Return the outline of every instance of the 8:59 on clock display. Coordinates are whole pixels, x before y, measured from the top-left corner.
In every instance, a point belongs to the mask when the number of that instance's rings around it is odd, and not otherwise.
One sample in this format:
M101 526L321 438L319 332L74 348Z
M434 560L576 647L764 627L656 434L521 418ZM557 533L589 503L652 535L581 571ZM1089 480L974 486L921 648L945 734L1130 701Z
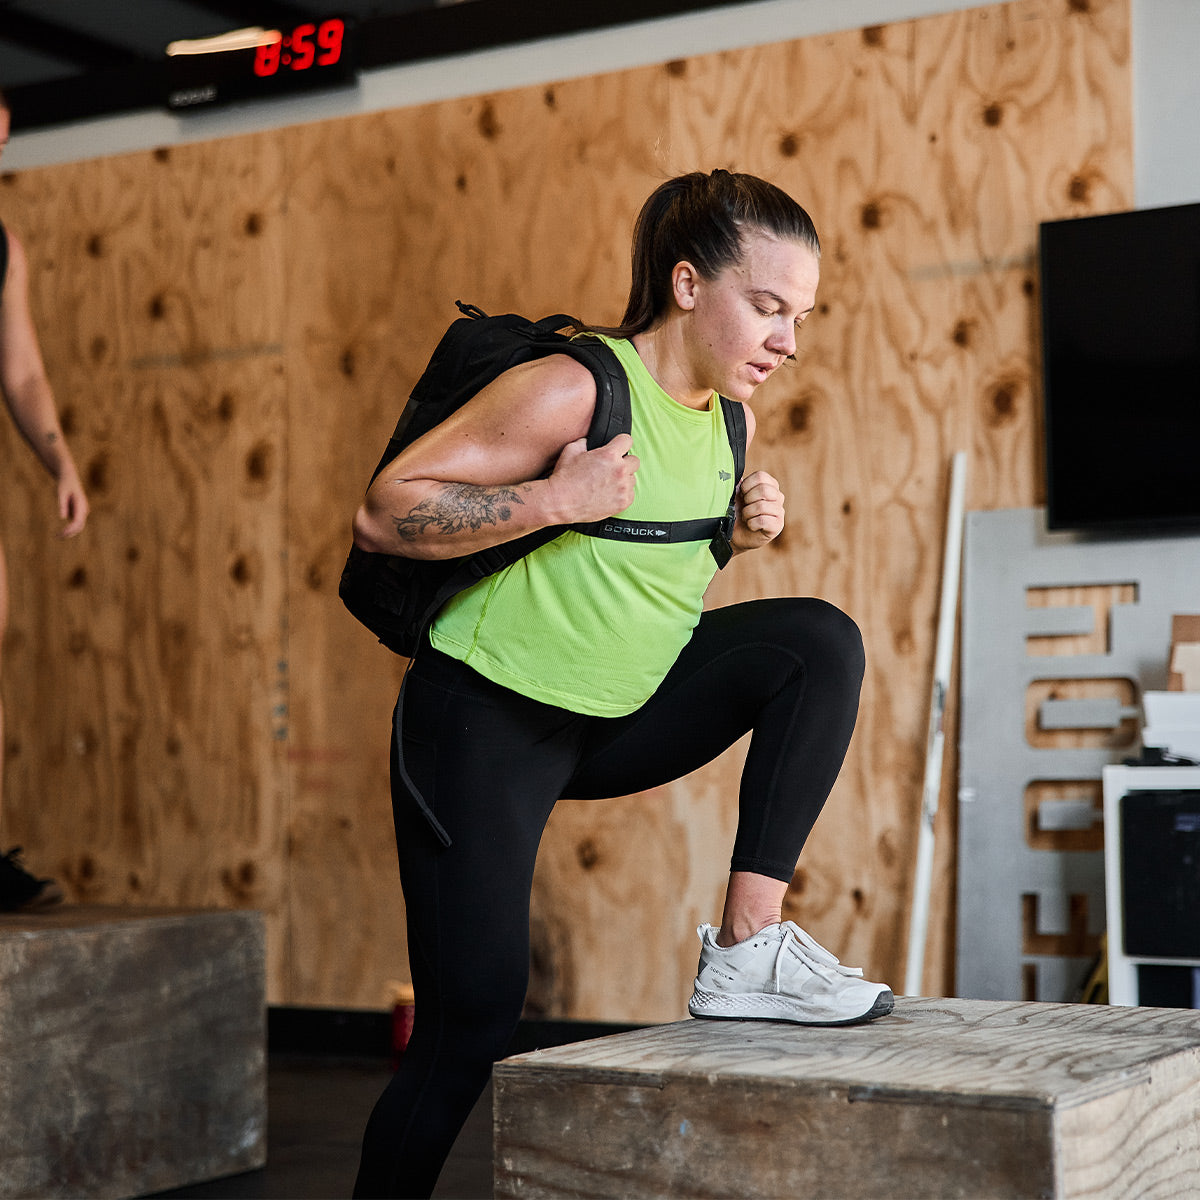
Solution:
M332 17L321 21L303 23L275 39L256 47L253 70L257 77L273 77L281 68L296 72L335 66L342 60L346 32L345 23L341 18Z

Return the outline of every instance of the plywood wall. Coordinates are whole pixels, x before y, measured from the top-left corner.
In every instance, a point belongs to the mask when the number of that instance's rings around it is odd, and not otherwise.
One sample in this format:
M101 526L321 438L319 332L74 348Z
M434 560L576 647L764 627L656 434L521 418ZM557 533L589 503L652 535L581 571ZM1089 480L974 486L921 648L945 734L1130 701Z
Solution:
M407 970L386 783L388 727L401 667L343 612L335 596L352 510L397 411L460 296L491 310L572 311L601 323L618 317L626 293L629 228L643 196L671 173L720 165L766 174L812 211L825 245L821 291L797 364L761 392L751 466L773 470L788 492L789 527L775 546L736 564L713 585L712 603L794 593L822 595L853 613L865 632L869 665L860 722L847 767L801 861L788 912L871 976L902 982L951 453L970 451L969 507L1024 506L1039 501L1035 263L1037 221L1132 206L1128 0L1021 0L1005 5L242 138L25 172L0 178L0 212L28 244L43 348L96 509L82 540L57 543L48 484L8 430L0 530L10 558L13 610L3 679L8 747L1 837L65 883L73 899L257 906L268 913L273 1003L378 1007ZM654 795L558 808L543 847L535 888L532 1011L581 1018L654 1021L680 1016L695 962L694 924L717 917L735 816L738 752ZM950 990L953 788L947 784L940 823L926 990Z

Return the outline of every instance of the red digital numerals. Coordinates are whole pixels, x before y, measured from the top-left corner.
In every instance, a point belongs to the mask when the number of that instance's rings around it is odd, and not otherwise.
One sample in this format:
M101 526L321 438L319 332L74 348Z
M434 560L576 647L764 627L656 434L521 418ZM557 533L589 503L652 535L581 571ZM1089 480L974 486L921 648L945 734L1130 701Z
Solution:
M318 24L306 23L296 26L288 36L279 35L271 41L257 47L254 64L254 75L261 77L272 77L283 67L296 72L304 71L314 67L332 66L338 62L342 53L345 30L344 20L330 17Z

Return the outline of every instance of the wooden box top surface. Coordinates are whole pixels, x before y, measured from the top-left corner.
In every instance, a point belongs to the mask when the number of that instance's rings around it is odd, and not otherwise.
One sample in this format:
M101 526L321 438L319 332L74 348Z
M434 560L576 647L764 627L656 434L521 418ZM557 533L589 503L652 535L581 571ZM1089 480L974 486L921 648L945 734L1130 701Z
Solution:
M136 924L193 921L198 918L239 921L251 925L263 923L263 915L257 910L125 905L63 905L34 913L0 913L0 937L47 933L103 929Z
M851 1099L907 1099L924 1094L948 1101L1026 1108L1068 1107L1147 1082L1152 1063L1180 1054L1200 1084L1200 1011L953 999L898 998L893 1014L867 1025L833 1028L804 1027L775 1022L687 1020L515 1056L496 1066L498 1086L527 1072L567 1075L579 1082L617 1082L660 1087L669 1079L708 1077L708 1082L768 1080L809 1089L849 1089Z

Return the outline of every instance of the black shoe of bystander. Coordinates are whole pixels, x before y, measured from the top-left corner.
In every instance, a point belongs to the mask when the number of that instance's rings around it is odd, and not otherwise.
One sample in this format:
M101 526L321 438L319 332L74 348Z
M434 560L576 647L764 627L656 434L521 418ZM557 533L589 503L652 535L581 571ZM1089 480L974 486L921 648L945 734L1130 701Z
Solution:
M63 898L62 888L52 879L35 877L26 870L20 860L22 848L18 846L0 855L0 911L11 912L41 910L60 903Z

